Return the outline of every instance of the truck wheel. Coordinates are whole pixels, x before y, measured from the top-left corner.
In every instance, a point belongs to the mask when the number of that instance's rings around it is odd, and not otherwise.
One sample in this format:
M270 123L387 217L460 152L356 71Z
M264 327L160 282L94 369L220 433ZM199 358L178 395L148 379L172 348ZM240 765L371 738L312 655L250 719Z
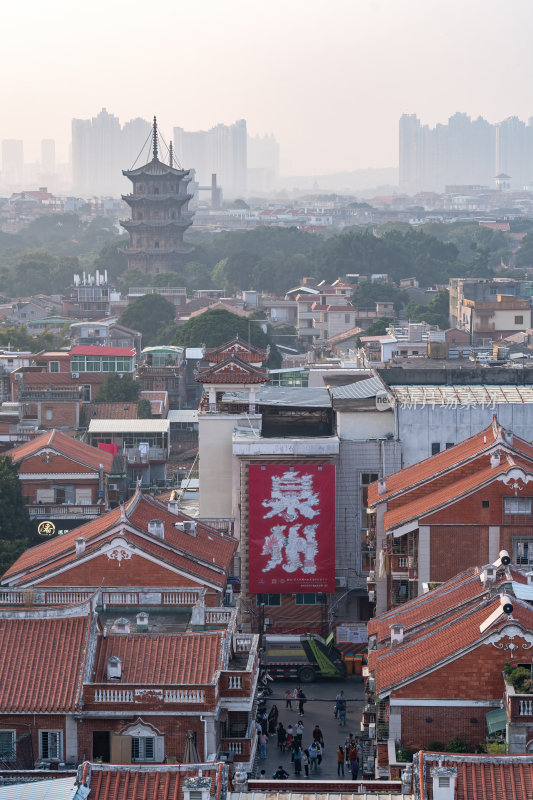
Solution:
M307 666L300 669L298 674L299 680L303 683L309 683L315 681L315 670L311 667Z

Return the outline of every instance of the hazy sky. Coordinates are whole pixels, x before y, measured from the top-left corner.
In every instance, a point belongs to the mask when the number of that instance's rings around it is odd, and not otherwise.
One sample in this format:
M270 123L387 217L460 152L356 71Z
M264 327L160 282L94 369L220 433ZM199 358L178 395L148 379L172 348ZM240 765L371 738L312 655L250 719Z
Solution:
M193 130L246 118L250 134L273 132L281 145L282 174L315 174L397 164L397 123L402 112L417 113L423 122L433 124L460 110L495 122L513 114L527 120L533 113L533 46L533 3L529 0L245 0L90 0L6 0L1 4L0 61L0 138L22 138L26 144L26 160L37 159L40 138L56 138L59 160L67 160L71 117L92 118L104 106L123 122L138 116L149 119L156 113L167 141L175 124Z

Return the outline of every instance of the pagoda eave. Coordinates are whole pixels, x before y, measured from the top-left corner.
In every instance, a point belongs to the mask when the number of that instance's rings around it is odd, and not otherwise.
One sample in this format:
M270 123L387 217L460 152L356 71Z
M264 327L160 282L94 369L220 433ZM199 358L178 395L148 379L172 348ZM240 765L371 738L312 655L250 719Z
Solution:
M185 255L193 252L194 248L185 246L182 248L140 248L136 249L130 248L122 248L118 251L126 256L141 256L150 257L157 256L162 257L178 255Z
M134 229L132 230L155 231L163 230L170 232L174 229L178 231L184 230L191 226L193 221L192 217L188 218L184 218L173 220L137 220L125 219L120 221L120 225L127 230Z
M173 194L157 195L148 195L150 194L138 195L129 194L127 195L121 195L122 200L127 203L130 207L134 205L141 205L146 202L156 204L173 204L177 206L180 206L193 199L193 195L189 194L177 195Z

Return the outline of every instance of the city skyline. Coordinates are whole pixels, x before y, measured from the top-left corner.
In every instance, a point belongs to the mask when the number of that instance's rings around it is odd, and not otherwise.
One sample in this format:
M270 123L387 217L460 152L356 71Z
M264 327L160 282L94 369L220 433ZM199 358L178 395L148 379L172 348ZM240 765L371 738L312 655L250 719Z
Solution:
M335 0L326 7L313 0L295 0L289 5L273 0L267 9L243 0L206 1L200 6L178 6L165 0L158 4L157 35L148 34L145 4L95 0L90 13L79 14L81 7L65 0L29 1L21 7L11 5L4 13L5 30L10 30L0 56L7 80L0 89L3 114L0 139L24 139L29 161L36 160L42 138L56 140L58 164L67 161L71 118L87 119L105 106L123 121L157 115L167 136L174 126L201 131L245 117L250 135L274 133L280 144L282 175L314 174L395 165L398 161L397 122L403 113L415 113L432 125L460 110L493 123L513 115L528 118L527 95L521 87L533 64L527 36L533 21L533 8L524 0L510 0L503 15L495 0L451 1L444 6L418 0L356 4L348 0Z

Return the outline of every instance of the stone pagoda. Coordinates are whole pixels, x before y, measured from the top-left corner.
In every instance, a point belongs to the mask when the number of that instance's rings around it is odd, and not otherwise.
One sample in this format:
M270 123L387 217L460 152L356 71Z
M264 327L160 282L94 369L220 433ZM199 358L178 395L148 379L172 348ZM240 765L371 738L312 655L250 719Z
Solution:
M188 209L188 204L192 197L187 191L191 171L175 167L173 163L172 142L169 149L169 164L164 163L158 158L159 140L156 117L154 117L152 133L152 160L143 166L122 172L133 183L133 192L121 197L131 208L131 219L121 221L120 225L130 233L130 245L122 250L128 260L128 269L134 269L153 274L178 269L182 266L185 256L194 249L183 242L184 231L192 224L192 213Z

